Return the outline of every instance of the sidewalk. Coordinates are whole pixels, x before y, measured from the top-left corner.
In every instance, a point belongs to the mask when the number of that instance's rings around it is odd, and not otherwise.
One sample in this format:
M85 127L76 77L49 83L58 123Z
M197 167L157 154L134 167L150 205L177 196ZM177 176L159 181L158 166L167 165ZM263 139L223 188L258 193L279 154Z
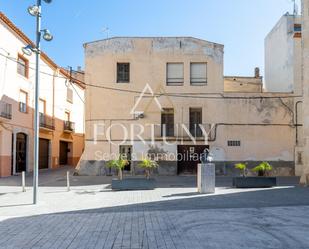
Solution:
M192 249L199 248L264 248L309 248L309 238L307 234L309 227L309 189L296 187L292 183L293 179L280 179L291 183L287 186L281 186L276 188L259 190L255 189L246 190L234 189L227 186L216 187L216 193L211 195L200 195L196 193L195 178L190 176L159 178L159 188L149 191L112 191L109 186L111 177L71 177L72 187L70 193L65 190L65 174L68 168L65 168L51 172L40 172L39 204L35 206L31 205L32 199L32 187L27 187L27 193L21 192L21 187L17 185L19 177L14 177L0 180L0 248L188 248ZM221 185L230 181L222 178L218 180ZM30 175L27 180L31 182Z

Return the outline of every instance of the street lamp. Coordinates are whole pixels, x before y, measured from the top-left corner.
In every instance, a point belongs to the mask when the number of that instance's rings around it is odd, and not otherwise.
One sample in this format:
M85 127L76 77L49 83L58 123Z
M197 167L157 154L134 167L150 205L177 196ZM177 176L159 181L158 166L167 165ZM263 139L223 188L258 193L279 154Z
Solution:
M53 38L53 36L48 29L44 29L43 31L42 29L43 35L43 39L47 41L51 41Z
M36 44L34 48L32 45L25 46L22 50L26 55L31 55L33 51L36 55L36 62L35 85L35 97L34 120L34 156L33 179L33 204L37 204L38 190L38 181L39 159L39 107L38 109L39 103L39 86L40 76L39 78L40 70L40 56L41 52L40 43L42 34L43 32L43 39L47 41L52 41L53 37L48 29L41 30L41 6L42 0L41 0L37 0L37 4L28 8L29 15L36 17ZM43 1L50 4L53 0L43 0Z

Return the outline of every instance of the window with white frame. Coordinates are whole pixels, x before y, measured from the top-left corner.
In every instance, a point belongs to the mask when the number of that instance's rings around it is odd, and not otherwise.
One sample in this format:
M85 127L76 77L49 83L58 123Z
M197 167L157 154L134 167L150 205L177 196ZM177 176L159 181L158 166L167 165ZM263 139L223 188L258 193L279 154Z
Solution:
M29 72L29 61L23 56L19 54L17 60L17 73L27 78L28 78Z
M28 96L27 92L21 90L20 92L19 99L19 111L23 113L27 113L27 108Z
M207 83L207 63L191 63L190 66L190 79L191 85L206 85Z
M182 63L167 63L167 76L166 74L167 80L167 85L183 85L184 81L184 64Z

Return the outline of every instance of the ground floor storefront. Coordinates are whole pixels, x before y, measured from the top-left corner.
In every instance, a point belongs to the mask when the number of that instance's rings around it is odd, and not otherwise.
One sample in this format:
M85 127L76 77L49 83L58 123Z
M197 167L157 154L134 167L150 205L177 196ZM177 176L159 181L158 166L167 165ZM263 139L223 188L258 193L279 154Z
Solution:
M288 144L278 145L268 151L270 145L266 145L257 151L248 151L240 145L240 141L230 141L232 146L210 142L206 145L201 140L196 144L191 142L167 144L159 140L154 144L138 142L131 144L125 144L117 145L106 142L98 142L95 144L86 141L86 151L83 155L76 169L78 175L109 175L113 173L111 169L107 166L108 161L112 159L116 159L120 156L129 162L124 169L124 174L136 175L140 175L144 174L144 170L139 167L141 160L147 157L152 158L158 162L158 167L151 172L156 175L168 176L169 175L195 175L197 172L197 166L201 161L201 157L205 150L209 152L216 166L216 175L226 176L239 175L239 171L234 167L236 163L242 162L247 164L249 174L253 174L250 170L265 160L272 165L273 169L270 174L276 176L295 176L294 148ZM259 144L259 140L254 142Z
M9 129L0 128L0 177L5 177L23 172L28 172L32 171L33 165L33 130L16 126ZM84 140L83 135L58 132L51 129L40 129L39 146L39 169L52 169L67 165L76 166L82 153L84 145Z

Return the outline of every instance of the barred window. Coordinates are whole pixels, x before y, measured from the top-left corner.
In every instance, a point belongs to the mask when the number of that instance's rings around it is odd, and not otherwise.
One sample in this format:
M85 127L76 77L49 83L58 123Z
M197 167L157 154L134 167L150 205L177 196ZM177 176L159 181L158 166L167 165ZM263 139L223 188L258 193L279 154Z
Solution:
M117 63L117 83L129 83L130 81L130 64L128 63Z

